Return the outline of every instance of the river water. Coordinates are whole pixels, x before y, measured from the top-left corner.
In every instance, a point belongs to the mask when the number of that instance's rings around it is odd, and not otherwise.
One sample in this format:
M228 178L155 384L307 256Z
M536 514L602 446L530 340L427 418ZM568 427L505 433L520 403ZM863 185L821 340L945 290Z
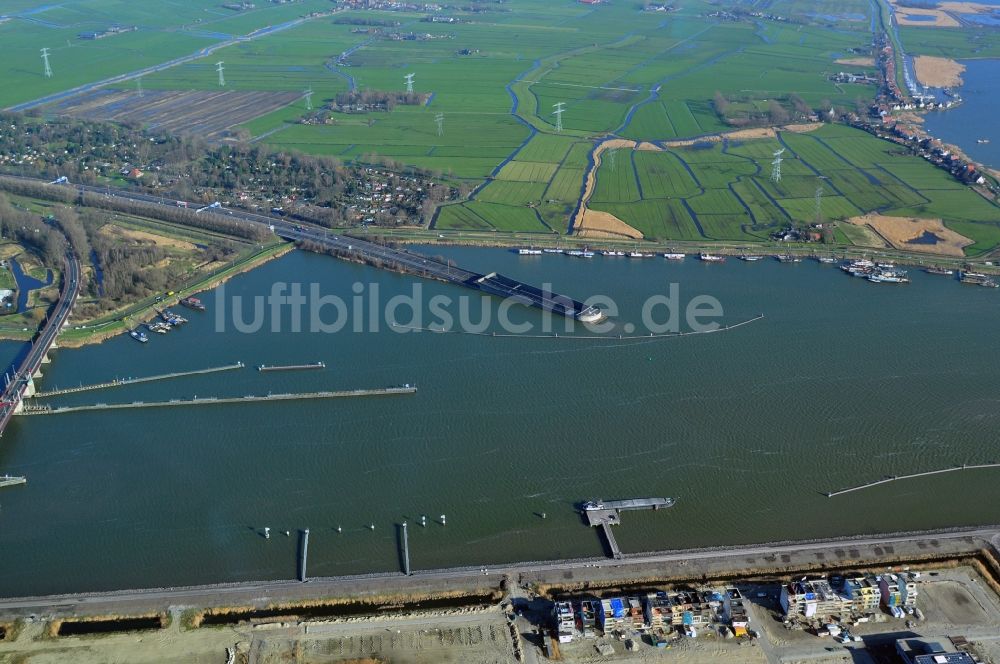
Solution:
M958 89L964 99L962 105L946 111L930 112L924 116L926 129L934 136L948 143L958 146L974 160L994 168L1000 168L1000 124L996 120L996 110L1000 104L1000 60L963 60L967 69L963 74L963 85ZM977 143L982 138L990 142L983 144Z
M40 384L43 389L244 361L248 369L50 399L55 405L417 384L416 396L98 412L16 418L0 444L0 471L28 476L28 485L0 490L0 594L9 595L295 577L297 528L309 527L311 576L398 570L394 523L408 519L414 568L602 555L597 534L582 525L572 505L588 498L675 496L678 504L667 512L627 513L616 533L625 552L996 522L1000 519L1000 471L971 471L894 483L828 500L822 493L882 476L1000 459L1000 356L995 351L1000 312L998 292L915 272L910 286L874 285L818 264L667 262L661 259L522 257L494 249L434 249L470 269L495 270L578 297L604 292L620 303L619 323L638 322L642 302L677 282L682 301L704 293L719 299L730 324L764 312L766 319L720 334L634 342L601 342L410 333L294 333L286 314L279 332L216 332L217 294L203 294L208 313L187 312L191 324L141 345L124 336L83 350L59 349ZM274 281L294 279L350 299L353 283L378 284L384 298L421 284L426 295L467 295L463 289L296 252L228 283L225 298L268 294ZM259 374L253 365L326 361L325 371ZM522 309L518 318L538 322L540 312ZM273 529L270 541L257 534L265 525ZM11 357L18 348L7 343L0 352Z

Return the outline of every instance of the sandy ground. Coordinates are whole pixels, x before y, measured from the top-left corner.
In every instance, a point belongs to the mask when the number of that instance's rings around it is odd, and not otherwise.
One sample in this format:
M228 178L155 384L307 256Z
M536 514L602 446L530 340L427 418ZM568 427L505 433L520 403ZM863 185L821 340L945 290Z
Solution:
M850 219L849 223L870 228L897 249L957 257L964 257L964 247L974 244L972 240L946 227L941 220L931 219L919 219L907 217L894 217L872 214ZM934 233L940 240L935 244L917 244L910 242L926 232Z
M869 57L857 57L853 58L844 58L835 60L835 63L839 64L864 67L874 67L875 63L874 59Z
M927 9L907 7L900 6L891 0L898 24L904 26L937 27L960 27L960 22L946 12L943 7L932 9ZM932 17L933 20L923 20L910 18L915 16L922 17Z
M575 223L576 233L579 237L598 239L619 239L626 238L639 240L644 237L641 232L610 213L584 208Z
M765 127L730 131L694 139L664 142L667 147L688 147L699 143L712 142L719 142L724 139L739 140L748 140L770 138L775 138L778 131L789 131L797 133L806 133L818 129L823 123L808 123L804 124L792 124L777 128L771 127Z
M198 248L192 243L182 240L148 232L125 228L112 224L107 224L101 228L100 232L115 237L133 240L140 243L151 244L159 246L168 247L189 251L194 251Z
M107 663L222 664L227 647L236 649L236 664L322 664L372 662L398 664L511 664L517 662L512 635L504 612L497 607L436 613L389 614L365 618L182 629L181 608L171 608L171 626L154 631L80 637L47 637L45 620L27 621L14 641L0 641L0 662L23 664L92 664ZM637 650L627 653L624 642L610 636L578 639L560 646L562 661L572 664L623 662L658 662L684 664L872 664L876 662L859 642L848 647L803 631L786 629L778 609L779 585L772 583L742 587L749 601L750 625L764 636L758 640L723 638L712 629L701 628L697 639L676 636L667 649L659 649L635 636ZM986 664L1000 664L1000 600L972 567L960 567L924 573L917 582L918 604L925 617L912 626L881 612L876 621L852 626L852 631L870 643L890 641L906 631L943 641L945 636L966 636ZM522 642L526 664L542 664L546 661L540 649L534 627L522 617L517 619L517 630L528 637ZM598 642L610 644L616 654L602 657L595 648ZM547 604L538 609L547 616Z
M579 208L572 225L574 233L583 237L598 239L619 239L623 238L640 239L644 237L641 232L610 213L591 210L587 207L596 185L596 176L601 163L603 153L608 150L627 149L653 151L660 151L660 147L648 142L639 142L622 139L613 139L600 143L593 152L594 167L586 174L585 187Z
M0 642L0 662L16 662L20 664L103 664L108 662L146 664L223 664L226 660L226 648L237 649L236 664L276 664L288 662L311 664L367 661L397 664L506 664L515 662L512 638L502 613L497 608L489 611L463 612L450 615L406 616L391 620L381 618L305 623L282 623L252 627L248 625L181 630L178 610L170 627L154 632L138 632L105 636L42 638L44 623L28 623L14 643Z
M992 13L996 7L980 3L957 1L948 1L939 3L939 8L945 11L966 14Z
M914 65L917 78L922 85L933 87L951 88L960 86L963 81L961 76L966 68L963 64L947 58L919 55L914 58Z

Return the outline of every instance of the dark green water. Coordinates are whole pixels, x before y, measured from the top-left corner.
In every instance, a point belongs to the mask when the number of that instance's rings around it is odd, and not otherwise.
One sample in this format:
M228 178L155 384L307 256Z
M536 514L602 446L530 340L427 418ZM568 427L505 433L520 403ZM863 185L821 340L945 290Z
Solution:
M289 374L227 373L53 399L53 404L90 403L417 384L421 391L410 397L104 412L16 419L0 444L0 472L27 475L28 486L0 490L0 595L295 577L296 528L310 527L310 574L329 575L398 569L394 523L409 518L412 560L416 568L600 555L599 538L580 523L571 506L588 497L678 496L678 505L668 512L627 514L616 535L626 551L1000 522L1000 471L972 471L891 484L829 500L821 492L872 479L961 463L1000 460L1000 356L996 351L1000 293L914 272L910 286L873 285L819 264L665 262L605 258L521 257L499 250L437 249L471 269L496 270L579 297L605 292L620 302L622 322L637 320L642 300L677 281L684 300L704 292L721 300L729 323L765 312L766 319L727 333L656 341L598 343L424 334L215 333L213 293L202 295L210 313L188 312L189 326L142 346L125 337L81 350L59 350L41 385L46 388L244 361L249 365L324 361L326 371ZM384 296L409 292L415 280L319 256L294 253L227 284L228 295L266 294L277 279L322 283L324 292L350 297L354 281L378 282ZM423 281L425 294L464 295L457 287ZM447 514L447 526L413 526L421 514ZM540 313L524 309L521 318L536 320ZM270 525L269 542L254 532Z

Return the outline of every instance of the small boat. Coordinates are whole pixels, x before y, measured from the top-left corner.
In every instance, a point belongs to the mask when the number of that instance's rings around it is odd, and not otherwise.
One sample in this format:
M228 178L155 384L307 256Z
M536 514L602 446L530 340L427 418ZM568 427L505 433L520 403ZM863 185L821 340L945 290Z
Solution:
M180 304L191 309L199 311L204 311L207 309L203 304L200 299L193 297L188 297L180 300Z
M574 257L591 258L595 256L594 252L587 250L571 250L565 252L566 255Z
M711 262L720 263L725 262L726 258L723 256L707 254L708 253L701 253L699 256L700 260L706 262Z
M686 256L687 255L683 253L669 252L663 254L663 257L668 260L672 260L677 261L685 260Z
M980 138L982 139L977 139L977 143L980 144L988 144L990 143L990 139L986 139Z
M542 255L543 251L539 249L529 248L520 248L515 251L520 255Z
M779 262L786 263L797 263L802 262L802 258L797 256L789 255L776 255L775 257Z
M601 252L602 256L614 257L618 257L627 255L622 251L606 250Z
M868 281L875 283L909 283L909 279L905 276L895 273L874 273L867 276Z
M637 251L633 251L626 254L631 258L646 258L651 257L655 254L641 252Z
M552 254L560 254L564 253L564 250L556 248L557 249L542 249L543 253Z
M823 264L832 264L836 263L836 259L834 257L820 256L815 259L819 262Z
M759 255L751 255L743 254L739 256L740 260L748 262L755 262L761 260L763 257Z
M130 330L129 334L132 338L141 343L148 343L148 336L144 333L140 331L136 330Z

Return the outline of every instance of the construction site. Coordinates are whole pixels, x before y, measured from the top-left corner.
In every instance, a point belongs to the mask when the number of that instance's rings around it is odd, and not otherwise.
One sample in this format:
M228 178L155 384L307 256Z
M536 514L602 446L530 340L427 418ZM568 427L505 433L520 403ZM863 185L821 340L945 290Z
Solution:
M1000 602L995 531L977 530L847 541L835 541L659 554L614 561L569 561L491 569L438 570L397 575L353 577L0 600L0 662L149 662L304 663L483 664L620 661L753 664L834 663L893 664L1000 664ZM856 554L848 564L831 563L838 549Z

